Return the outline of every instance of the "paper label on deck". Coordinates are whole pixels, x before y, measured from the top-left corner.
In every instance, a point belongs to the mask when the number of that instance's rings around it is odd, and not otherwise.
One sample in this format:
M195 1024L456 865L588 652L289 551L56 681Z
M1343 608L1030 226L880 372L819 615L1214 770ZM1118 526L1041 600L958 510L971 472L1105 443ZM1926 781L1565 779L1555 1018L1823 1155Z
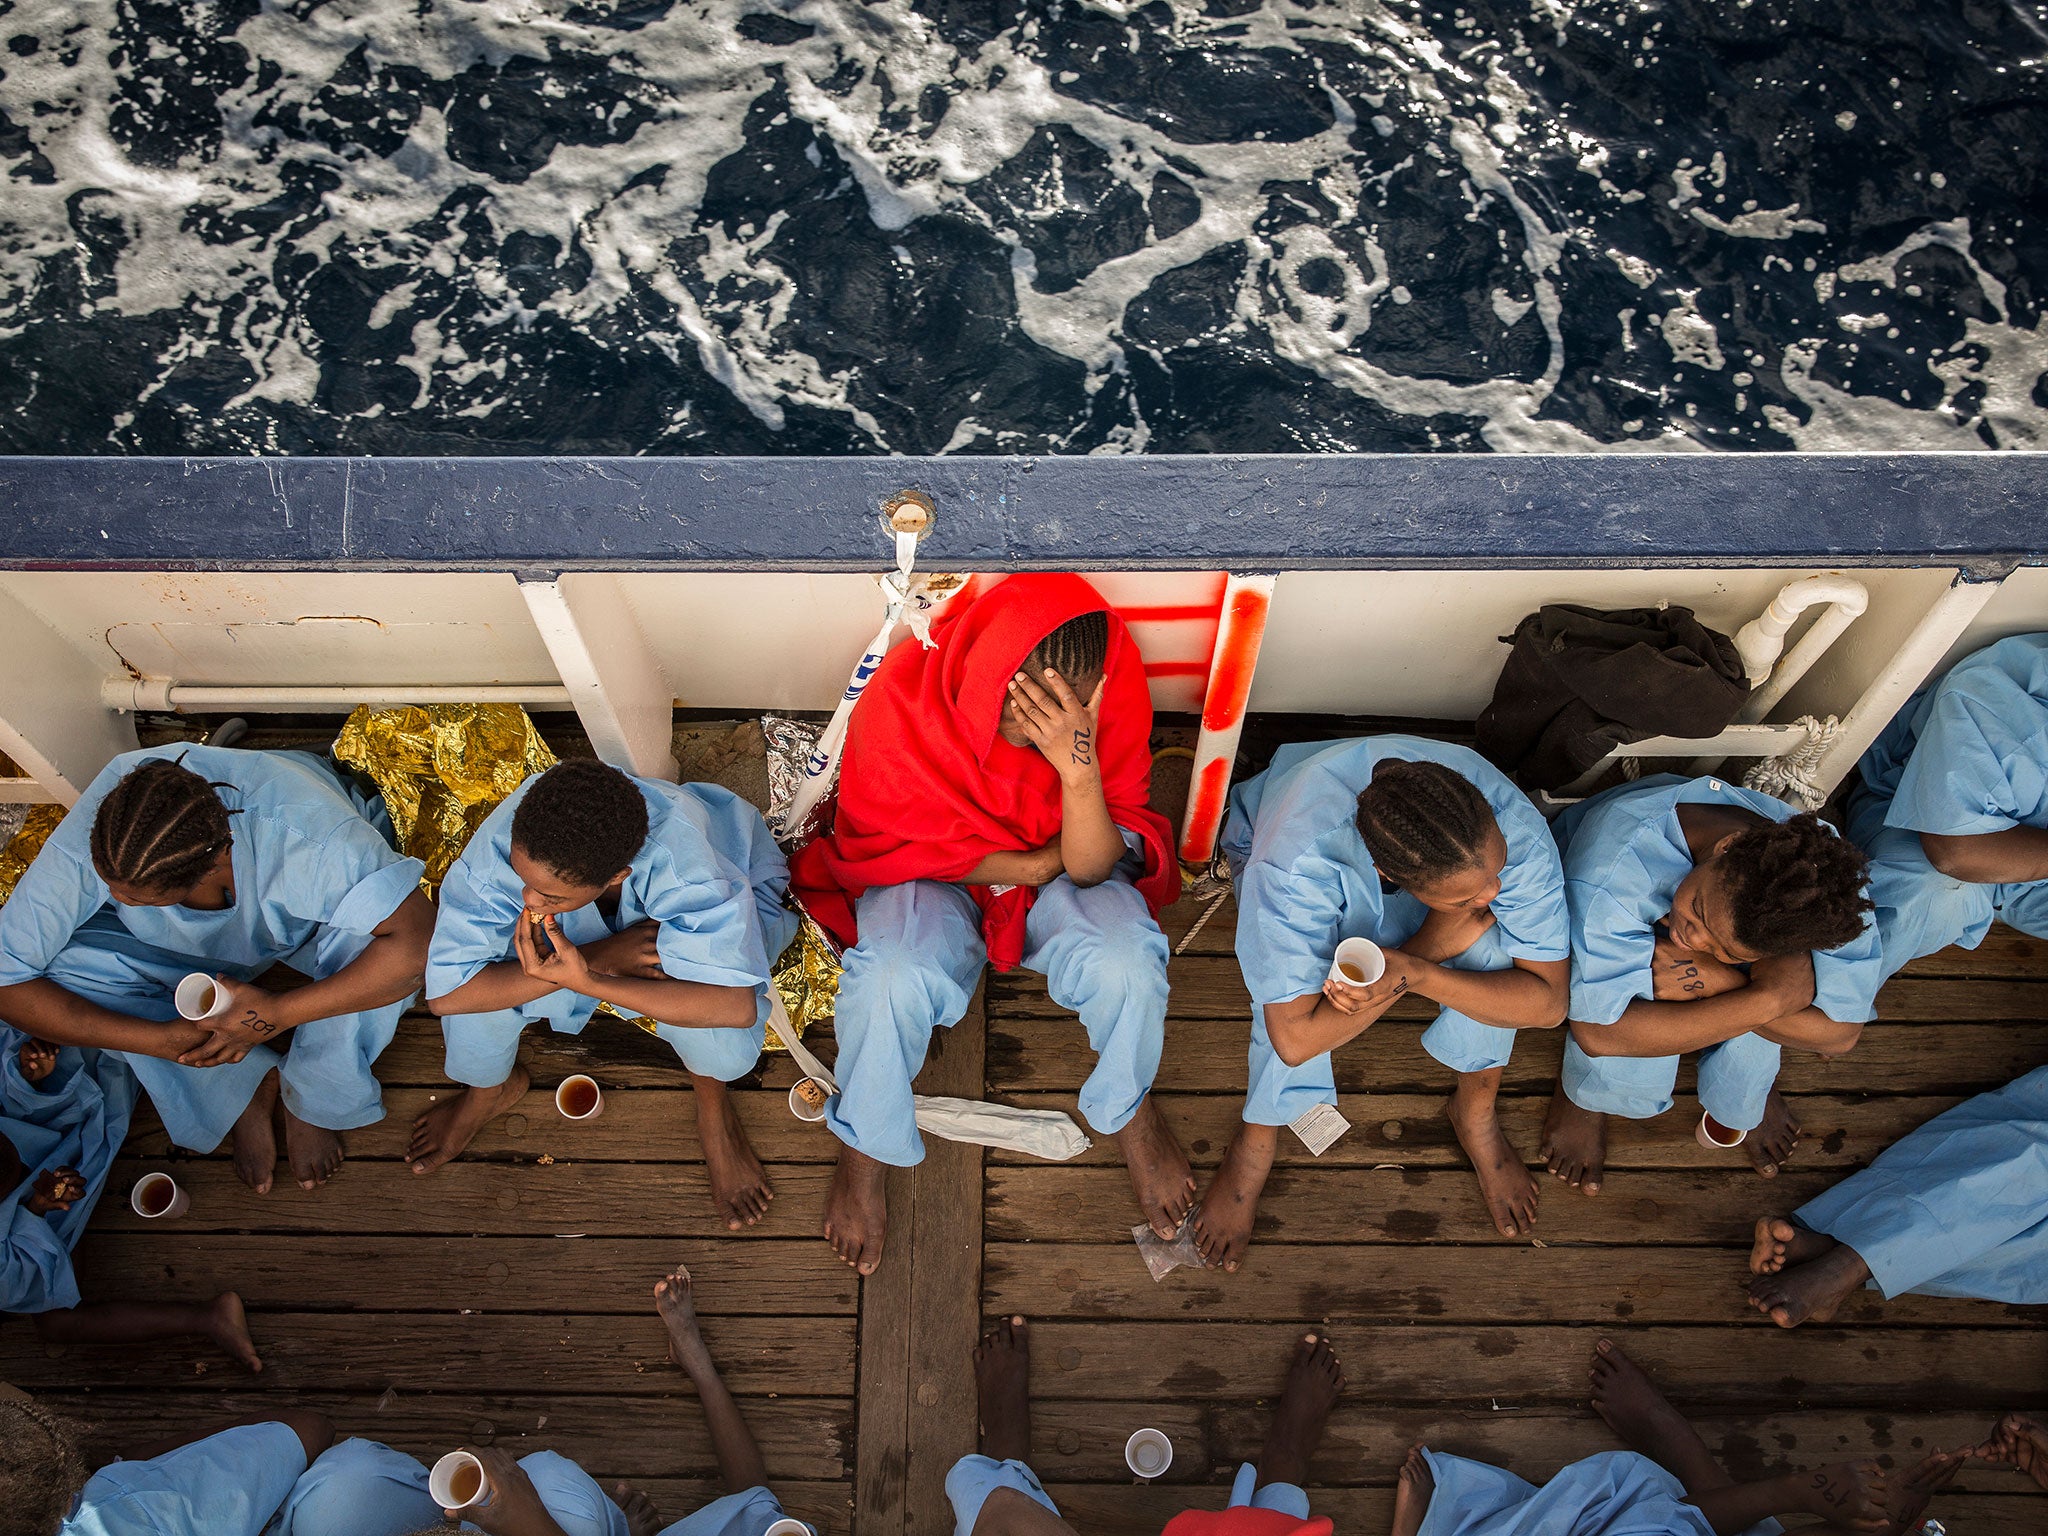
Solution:
M1319 1103L1294 1121L1290 1127L1313 1157L1319 1157L1352 1127L1333 1105Z

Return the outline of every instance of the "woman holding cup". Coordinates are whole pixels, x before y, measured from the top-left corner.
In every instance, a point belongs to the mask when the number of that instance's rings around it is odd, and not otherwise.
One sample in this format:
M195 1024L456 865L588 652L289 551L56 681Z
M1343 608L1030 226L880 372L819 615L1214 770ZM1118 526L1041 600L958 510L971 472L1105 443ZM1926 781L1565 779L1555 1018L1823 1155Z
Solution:
M1254 1002L1249 1086L1243 1122L1201 1202L1195 1229L1206 1260L1231 1271L1242 1261L1282 1127L1292 1127L1317 1155L1342 1133L1331 1057L1411 993L1440 1007L1421 1044L1458 1077L1448 1116L1477 1173L1492 1222L1504 1236L1524 1234L1533 1226L1537 1182L1498 1124L1494 1100L1517 1030L1562 1024L1568 998L1569 928L1559 855L1541 814L1503 774L1470 749L1413 736L1389 735L1352 741L1284 747L1266 771L1234 788L1221 846L1233 869L1239 906L1237 953Z

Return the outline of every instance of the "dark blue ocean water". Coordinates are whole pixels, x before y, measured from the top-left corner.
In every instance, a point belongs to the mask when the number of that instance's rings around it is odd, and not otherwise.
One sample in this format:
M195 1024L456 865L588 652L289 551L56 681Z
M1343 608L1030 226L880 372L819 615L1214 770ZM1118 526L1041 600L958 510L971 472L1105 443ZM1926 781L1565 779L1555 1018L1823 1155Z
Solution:
M1399 3L1293 0L1016 5L987 0L0 0L0 449L68 453L764 453L2047 447L2048 6L2019 0Z

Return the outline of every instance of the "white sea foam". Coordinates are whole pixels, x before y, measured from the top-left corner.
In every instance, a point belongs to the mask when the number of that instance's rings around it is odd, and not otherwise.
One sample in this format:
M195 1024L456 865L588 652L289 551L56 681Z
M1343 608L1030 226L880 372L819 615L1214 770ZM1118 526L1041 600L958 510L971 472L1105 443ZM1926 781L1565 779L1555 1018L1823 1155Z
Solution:
M113 119L124 73L114 60L118 0L23 0L7 23L44 46L7 62L0 103L53 173L45 185L16 176L0 214L0 336L15 336L39 314L37 283L78 240L75 208L122 231L111 272L84 292L85 315L186 317L138 406L207 340L234 348L255 378L237 401L312 402L322 373L321 338L276 286L287 259L406 274L377 294L366 324L410 338L398 364L419 379L415 408L444 393L485 418L510 394L501 340L551 317L588 329L650 294L665 308L652 343L695 362L772 431L797 407L841 415L877 450L901 449L836 364L807 352L790 324L796 282L770 252L788 212L733 231L699 217L715 166L745 147L748 111L779 82L813 168L827 146L891 237L939 215L981 227L1009 249L1017 326L1036 344L1081 366L1091 396L1127 378L1135 349L1128 313L1167 274L1219 251L1242 249L1242 271L1225 310L1232 333L1320 381L1402 417L1465 416L1496 450L1626 450L1696 446L1680 412L1654 399L1614 443L1545 411L1573 362L1563 321L1568 262L1602 264L1635 288L1653 328L1617 318L1623 348L1663 345L1675 362L1722 371L1727 347L1697 283L1559 206L1539 185L1558 163L1576 167L1600 207L1625 208L1646 196L1615 181L1618 150L1563 127L1519 64L1530 49L1517 28L1489 37L1471 17L1455 50L1404 7L1361 0L1311 11L1275 0L1244 17L1212 18L1195 2L1172 6L1177 46L1273 51L1320 80L1331 126L1294 142L1198 143L1079 97L1043 60L1037 19L963 49L906 0L684 0L637 30L578 20L569 0L335 0L310 8L270 0L232 36L263 67L221 94L222 142L214 158L154 168L123 152ZM1889 251L1811 268L1817 302L1833 307L1844 284L1896 288L1902 260L1936 246L1967 263L1994 318L1967 318L1962 343L1913 361L1941 386L1943 406L1930 412L1828 382L1827 350L1890 320L1862 305L1833 314L1834 337L1796 337L1751 368L1811 414L1764 403L1753 419L1802 447L2042 445L2048 430L2030 391L2048 361L2048 340L2011 322L2004 288L1977 259L1968 217L1932 218ZM404 66L441 81L553 50L607 61L623 100L648 116L623 142L560 146L524 180L490 179L456 161L444 113L427 104L391 154L280 132L280 117L323 121L322 91L357 50L370 73ZM1430 289L1429 257L1398 238L1396 187L1426 185L1494 239L1502 260L1476 291L1504 337L1534 316L1543 340L1539 365L1475 382L1405 371L1381 354L1374 321ZM1049 127L1099 148L1114 180L1145 200L1161 175L1191 186L1200 209L1182 229L1106 259L1058 290L1042 281L1034 234L1078 198L1057 173L1033 189L1038 205L1004 213L969 195ZM1751 171L1732 149L1666 166L1664 204L1731 248L1784 242L1795 260L1831 231L1799 206L1732 206ZM525 300L496 259L477 259L462 220L440 215L465 195L500 243L519 232L553 239L560 285ZM206 228L290 197L287 169L331 176L319 218L223 240ZM1153 432L1127 391L1097 451L1143 451ZM990 409L953 425L945 450L986 450L1007 440ZM1531 0L1529 25L1562 41L1581 16L1566 0ZM781 44L749 40L738 23L759 10L812 30ZM1319 211L1293 224L1273 219L1276 184L1310 188ZM1086 0L1139 49L1140 5ZM1404 133L1422 150L1388 165L1371 157ZM929 92L946 103L937 124L903 118ZM1639 56L1655 59L1658 24L1631 23ZM1370 86L1332 80L1335 57L1356 60Z

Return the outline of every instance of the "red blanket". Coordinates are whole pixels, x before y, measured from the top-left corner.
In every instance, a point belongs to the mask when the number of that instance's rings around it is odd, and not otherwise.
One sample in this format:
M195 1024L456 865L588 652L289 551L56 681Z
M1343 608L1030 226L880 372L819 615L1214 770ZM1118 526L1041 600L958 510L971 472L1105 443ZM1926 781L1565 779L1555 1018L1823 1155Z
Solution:
M950 602L931 627L935 650L908 639L895 647L871 680L850 719L832 828L795 855L791 883L811 914L843 945L857 940L853 902L867 889L917 880L960 881L990 853L1034 850L1059 835L1062 791L1056 770L1034 746L1015 747L997 734L1009 682L1038 643L1069 619L1108 607L1091 585L1073 574L1022 574ZM1105 795L1113 820L1146 841L1146 872L1138 886L1155 914L1178 895L1180 882L1170 826L1149 804L1151 703L1141 656L1122 622L1112 614L1098 746ZM1036 889L969 887L981 909L989 960L1000 971L1016 966L1024 948L1024 923Z
M1333 1536L1333 1523L1328 1517L1312 1517L1304 1521L1279 1511L1238 1505L1222 1511L1186 1511L1174 1517L1165 1527L1162 1536Z

